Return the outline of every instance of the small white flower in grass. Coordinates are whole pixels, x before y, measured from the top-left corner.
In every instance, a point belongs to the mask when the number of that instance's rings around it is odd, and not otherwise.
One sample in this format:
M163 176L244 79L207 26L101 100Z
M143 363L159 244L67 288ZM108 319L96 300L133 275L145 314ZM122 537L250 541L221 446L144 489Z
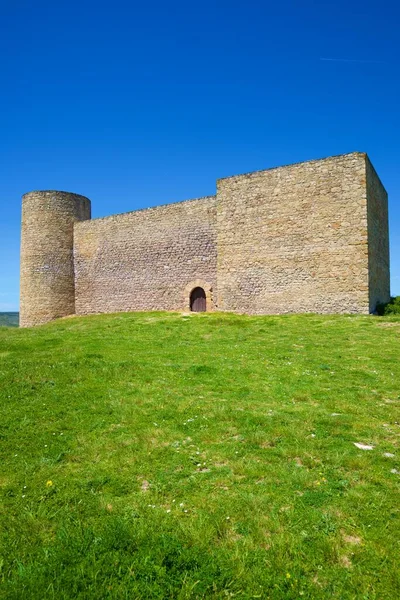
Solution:
M393 458L396 456L392 453L386 452L382 455L385 457L389 458Z
M25 498L25 495L22 495L22 498Z
M400 474L400 471L394 468L395 469L391 469L391 473L394 474Z
M316 436L316 434L312 433L311 436L313 438L317 437Z
M185 509L184 512L185 513L187 513L189 511Z
M374 447L371 445L369 445L361 443L354 442L353 444L358 448L364 450L373 450Z
M230 517L228 516L227 515L226 520L230 520Z
M172 510L168 509L167 508L166 513L170 513L171 511Z
M197 467L200 467L201 465L201 463L199 463L198 462Z
M180 503L179 506L182 507L184 506L184 503Z

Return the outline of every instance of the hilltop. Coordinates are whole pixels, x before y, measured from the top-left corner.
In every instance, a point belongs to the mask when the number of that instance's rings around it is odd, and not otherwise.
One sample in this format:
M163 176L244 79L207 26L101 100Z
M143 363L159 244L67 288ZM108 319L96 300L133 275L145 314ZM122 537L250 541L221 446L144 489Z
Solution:
M400 524L398 498L400 475L399 431L400 317L290 315L254 317L225 314L134 313L63 319L36 329L0 329L1 472L0 483L0 597L17 599L190 598L360 598L390 600L400 596L398 573Z

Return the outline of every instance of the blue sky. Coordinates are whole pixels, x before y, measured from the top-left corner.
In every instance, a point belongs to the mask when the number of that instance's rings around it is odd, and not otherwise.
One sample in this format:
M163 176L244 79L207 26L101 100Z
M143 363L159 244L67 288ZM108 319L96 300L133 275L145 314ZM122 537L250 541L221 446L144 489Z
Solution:
M20 202L22 193L37 189L57 189L78 192L91 198L94 217L215 193L216 178L356 150L367 151L389 194L391 249L392 294L400 294L400 3L396 0L309 1L244 1L158 2L68 0L54 1L0 0L0 202L0 310L18 310Z

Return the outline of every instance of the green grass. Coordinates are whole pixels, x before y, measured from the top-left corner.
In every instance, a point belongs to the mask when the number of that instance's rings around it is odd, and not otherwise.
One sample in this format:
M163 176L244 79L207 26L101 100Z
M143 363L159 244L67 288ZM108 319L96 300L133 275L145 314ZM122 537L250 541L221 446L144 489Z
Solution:
M2 413L0 424L0 597L10 599L153 599L225 598L317 599L324 598L393 600L400 597L399 571L400 395L400 317L314 316L247 317L227 314L187 315L160 313L140 313L66 319L32 330L0 329L0 394ZM359 450L353 443L372 445L372 450Z

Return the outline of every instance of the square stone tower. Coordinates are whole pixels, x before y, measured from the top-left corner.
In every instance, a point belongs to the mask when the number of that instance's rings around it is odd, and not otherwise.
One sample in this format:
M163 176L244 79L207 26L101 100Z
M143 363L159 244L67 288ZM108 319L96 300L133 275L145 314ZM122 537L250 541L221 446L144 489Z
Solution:
M365 153L355 153L286 166L222 179L217 182L218 215L217 220L217 253L218 309L258 314L317 312L322 313L369 313L374 311L378 302L387 302L390 297L389 268L388 203L387 193Z

